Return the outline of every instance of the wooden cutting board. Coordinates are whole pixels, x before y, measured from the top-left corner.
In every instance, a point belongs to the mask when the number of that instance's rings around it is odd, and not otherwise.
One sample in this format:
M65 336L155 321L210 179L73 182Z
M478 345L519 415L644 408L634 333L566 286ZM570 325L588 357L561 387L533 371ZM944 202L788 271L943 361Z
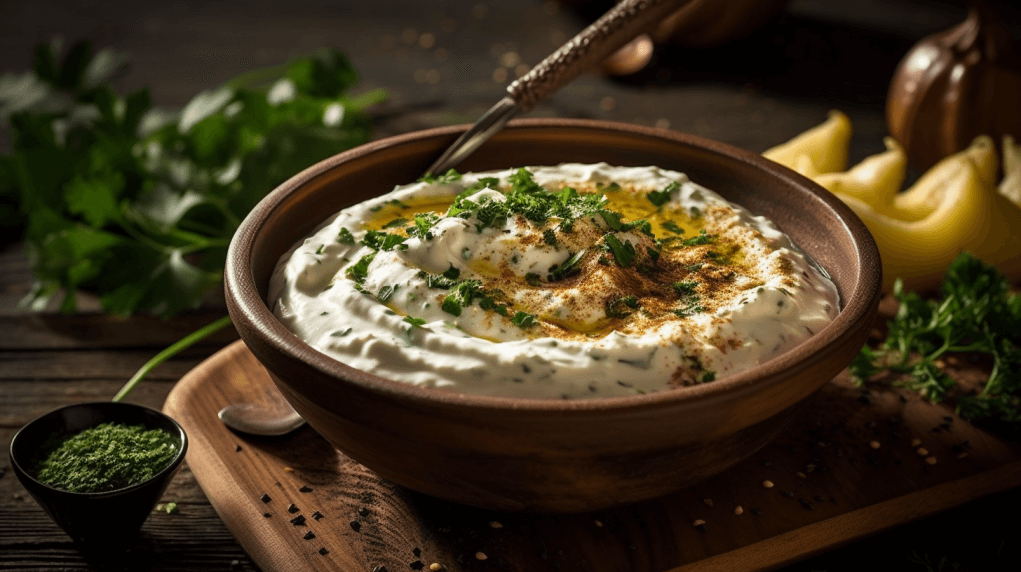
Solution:
M256 438L233 433L220 423L216 412L229 402L271 400L278 394L262 367L240 340L218 353L181 378L163 408L184 426L191 440L187 461L213 506L247 552L264 571L412 569L531 571L535 570L640 571L735 571L772 569L994 492L1021 486L1021 455L1012 446L958 418L946 407L931 405L910 393L887 387L860 390L839 376L812 397L797 420L776 441L727 472L701 484L660 499L596 513L570 516L505 513L453 504L398 487L344 456L308 427L281 438Z

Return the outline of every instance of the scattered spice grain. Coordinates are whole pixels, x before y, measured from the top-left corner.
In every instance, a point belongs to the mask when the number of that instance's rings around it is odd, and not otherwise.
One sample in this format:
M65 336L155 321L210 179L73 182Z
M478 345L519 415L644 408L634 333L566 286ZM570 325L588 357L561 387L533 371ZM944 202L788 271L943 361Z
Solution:
M712 499L708 498L704 498L703 501L703 503L710 507L713 507L714 505Z
M705 524L705 521L701 519L700 519L693 521L692 526L698 527L697 526Z
M321 512L317 510L311 515L313 519L317 521L322 519L324 516Z
M329 552L325 547L321 547L318 552L319 552L320 555L325 555L329 553Z
M316 536L313 531L308 531L303 537L304 540L310 540L315 538Z
M882 446L881 445L878 441L873 440L869 442L869 446L873 449L878 449Z
M762 484L764 488L773 488L774 485L772 481L768 480L764 480Z
M503 528L503 524L497 521L491 521L489 524L490 527L494 529L498 529Z
M913 447L917 447L922 444L922 440L918 438L916 438L912 440L911 445Z
M360 531L361 526L360 522L356 520L352 520L349 524L352 529L356 532Z
M937 462L937 458L934 456L930 456L925 459L925 461L930 465L935 465Z
M294 472L294 469L290 467L284 467L283 470L284 471L289 473Z
M291 503L288 507L287 509L289 513L296 513L300 511L300 509L293 503Z
M928 450L924 448L921 448L917 449L917 454L920 456L927 456L928 454Z
M264 493L260 498L260 500L264 503L268 503L271 501L271 497L268 494Z
M476 552L475 557L478 560L483 561L488 559L488 557L484 552L478 551L480 552Z
M742 506L738 505L740 506L736 506L734 510L735 515L739 515L743 514L744 511Z
M796 475L801 478L807 478L807 476L805 473L798 471L800 472L796 472Z
M312 492L312 488L306 485L303 485L303 486L299 488L299 492L305 493Z
M603 528L603 523L599 520L594 520L595 527L596 526L601 528L602 526Z
M305 525L306 519L304 515L299 515L288 521L293 525L297 526L301 526Z

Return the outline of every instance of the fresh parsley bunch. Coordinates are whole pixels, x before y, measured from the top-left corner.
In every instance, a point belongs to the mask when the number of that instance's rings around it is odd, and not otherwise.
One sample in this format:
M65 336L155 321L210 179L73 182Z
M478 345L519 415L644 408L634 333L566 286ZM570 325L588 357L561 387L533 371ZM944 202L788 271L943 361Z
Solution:
M24 239L36 282L25 303L39 310L62 289L62 312L76 310L75 290L95 291L107 313L152 312L167 317L197 306L208 291L219 286L229 240L244 217L268 191L313 163L370 140L371 124L363 109L386 98L381 89L353 98L347 92L358 82L358 74L342 52L327 48L282 66L246 74L216 89L200 93L178 113L155 108L146 88L120 98L109 84L126 60L108 49L95 54L85 42L72 46L58 62L56 44L36 48L33 72L0 77L0 117L8 119L13 151L0 157L0 220L5 231L4 241Z
M853 376L862 382L883 371L908 374L901 384L917 391L934 402L941 402L957 383L937 365L936 360L948 352L978 352L988 354L993 358L993 367L985 387L977 394L956 396L957 412L970 419L989 419L1012 422L1021 421L1021 295L1011 293L1009 281L993 266L987 265L969 253L962 253L949 267L941 286L942 300L924 299L915 292L905 292L899 279L894 285L894 294L900 305L895 318L889 322L888 337L877 351L865 346L849 367Z

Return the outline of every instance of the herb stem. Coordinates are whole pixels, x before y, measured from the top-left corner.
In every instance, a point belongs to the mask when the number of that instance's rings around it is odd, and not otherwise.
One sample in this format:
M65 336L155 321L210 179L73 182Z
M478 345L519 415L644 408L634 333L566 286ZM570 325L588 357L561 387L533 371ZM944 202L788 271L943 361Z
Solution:
M217 320L184 337L159 353L143 365L127 382L111 400L117 402L122 401L148 373L167 359L212 334L224 328L232 323L229 315Z

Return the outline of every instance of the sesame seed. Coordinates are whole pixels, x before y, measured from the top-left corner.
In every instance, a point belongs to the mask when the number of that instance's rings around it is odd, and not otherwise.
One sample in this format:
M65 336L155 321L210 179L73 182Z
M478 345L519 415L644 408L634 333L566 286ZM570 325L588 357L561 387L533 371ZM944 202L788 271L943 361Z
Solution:
M284 466L283 471L290 473L294 472L294 469L290 467L285 467Z
M735 515L740 515L744 513L743 507L739 506L736 506L734 510Z
M912 440L911 445L912 447L916 447L920 445L921 445L922 442L921 439L916 438Z
M503 526L500 522L496 521L491 521L489 524L490 527L494 529L498 529L503 528Z
M329 553L329 552L325 547L321 547L318 552L319 552L320 555L325 555Z
M315 538L316 536L313 531L308 531L303 537L304 540L310 540Z
M712 499L708 498L703 499L703 501L707 506L712 507L714 506Z
M924 456L928 455L928 450L924 448L921 448L917 449L917 454L920 456Z
M881 447L881 444L877 441L874 440L869 443L869 446L873 449L877 449Z
M796 475L801 478L807 478L806 474L802 472L798 471L800 472L796 472Z
M263 515L265 518L269 518L272 517L272 514L267 512L268 513L263 513Z
M773 488L774 485L772 481L766 480L761 484L766 488Z
M934 456L930 456L925 459L925 461L930 465L935 465L937 462L937 458Z
M965 452L960 452L962 453L958 454L956 458L959 459L963 459L967 457L969 453Z
M705 524L705 521L701 519L700 519L693 521L692 526L696 527Z
M480 551L475 554L475 558L478 560L483 561L488 559L488 556L483 552Z
M299 488L299 492L305 493L310 492L314 489L306 485L303 485L303 486Z
M443 566L438 563L434 563L430 564L429 569L433 571L441 570Z
M599 527L603 527L603 523L599 520L594 520L594 522L595 526Z

